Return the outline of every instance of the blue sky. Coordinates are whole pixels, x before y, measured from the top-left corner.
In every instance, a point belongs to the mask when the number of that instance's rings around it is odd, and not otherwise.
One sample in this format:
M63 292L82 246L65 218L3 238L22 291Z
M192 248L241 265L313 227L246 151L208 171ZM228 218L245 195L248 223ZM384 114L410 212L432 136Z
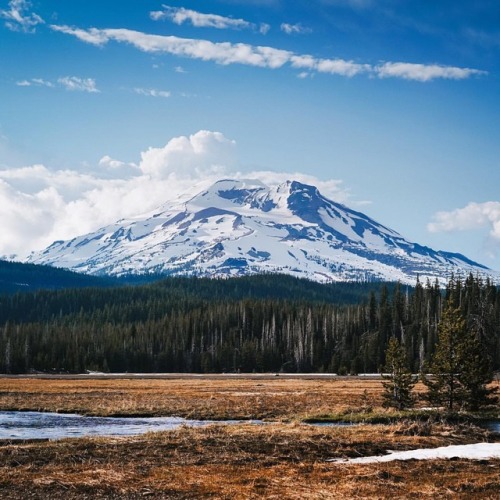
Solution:
M257 176L271 183L294 177L317 184L325 194L367 214L411 240L436 248L460 253L500 271L500 7L495 0L460 1L360 0L252 0L174 1L0 0L0 215L4 226L0 236L0 254L24 254L58 239L71 237L115 220L149 210L196 184L227 176Z

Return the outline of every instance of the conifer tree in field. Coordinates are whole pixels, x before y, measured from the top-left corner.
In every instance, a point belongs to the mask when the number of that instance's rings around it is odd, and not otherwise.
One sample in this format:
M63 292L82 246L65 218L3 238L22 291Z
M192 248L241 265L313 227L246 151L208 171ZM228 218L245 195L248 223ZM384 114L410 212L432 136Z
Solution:
M463 345L466 334L466 322L462 317L459 309L453 308L450 302L443 313L438 329L438 341L429 368L432 377L423 376L423 382L428 388L427 398L431 404L443 406L450 411L462 407L464 392L459 380L459 374L463 368Z
M428 400L433 404L443 406L449 411L464 409L477 410L484 406L495 402L495 398L491 395L493 391L486 386L492 379L492 374L489 368L489 363L485 356L480 342L473 331L467 330L466 321L462 316L460 309L455 308L450 303L444 311L438 329L439 333L436 348L429 367L431 374L431 378L423 377L424 384L428 387Z
M395 337L391 337L386 352L386 359L385 372L388 374L383 376L387 381L383 383L384 391L383 395L384 401L383 405L387 407L394 407L400 410L412 407L414 403L414 398L412 392L415 382L409 369L406 354L404 348Z
M482 407L494 404L499 400L495 395L497 388L487 386L493 379L493 374L490 361L484 350L484 349L476 332L472 331L465 338L463 346L463 370L460 376L460 381L464 387L464 407L472 411L480 410Z

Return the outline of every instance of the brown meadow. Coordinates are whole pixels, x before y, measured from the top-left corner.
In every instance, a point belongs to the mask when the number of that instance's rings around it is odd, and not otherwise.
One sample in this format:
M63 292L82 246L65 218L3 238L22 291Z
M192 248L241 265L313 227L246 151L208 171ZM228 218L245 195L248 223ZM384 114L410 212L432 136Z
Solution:
M367 410L381 411L381 380L357 379L313 379L274 377L182 377L164 379L56 379L0 378L0 409L13 409L76 412L98 415L175 415L193 418L264 418L271 422L259 426L247 424L232 426L217 425L196 429L184 427L177 430L126 438L87 438L25 443L5 443L0 446L0 498L219 498L223 499L286 498L497 498L500 490L500 461L447 460L395 462L364 465L331 463L328 459L383 454L388 450L400 450L493 440L487 432L470 425L450 425L440 421L427 424L404 421L390 425L362 425L351 427L316 427L298 422L303 419L329 414L351 414Z

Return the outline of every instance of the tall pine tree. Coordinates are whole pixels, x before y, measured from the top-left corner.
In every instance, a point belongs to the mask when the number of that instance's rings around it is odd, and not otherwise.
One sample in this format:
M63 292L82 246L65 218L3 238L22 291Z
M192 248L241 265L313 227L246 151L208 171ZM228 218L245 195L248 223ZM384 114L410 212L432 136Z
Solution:
M408 363L405 351L403 347L395 337L391 337L389 341L386 356L385 375L383 375L385 382L383 382L384 391L383 395L384 401L383 405L393 407L401 410L412 407L414 403L414 398L412 392L415 383L412 375L408 367Z
M493 389L486 387L492 379L492 374L490 370L488 361L485 357L479 340L473 332L467 329L466 321L462 316L460 309L454 308L452 304L448 303L438 328L439 332L437 345L429 367L431 374L430 378L423 376L424 382L429 390L427 396L430 402L444 407L449 411L464 409L477 410L489 404L494 403L496 399L492 396Z

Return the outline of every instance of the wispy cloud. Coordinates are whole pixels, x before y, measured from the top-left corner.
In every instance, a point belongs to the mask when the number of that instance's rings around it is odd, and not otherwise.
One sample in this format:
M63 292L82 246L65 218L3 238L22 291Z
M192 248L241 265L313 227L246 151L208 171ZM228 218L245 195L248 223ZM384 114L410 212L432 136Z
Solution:
M305 27L301 24L300 23L294 24L282 23L280 27L281 31L285 33L290 35L295 34L308 34L312 32L313 31L309 28Z
M259 26L259 31L260 33L265 35L266 34L270 31L271 27L269 24L265 23L261 23Z
M43 87L54 88L59 87L67 90L94 93L101 92L97 89L95 80L91 78L82 78L74 76L66 76L60 78L55 82L42 79L43 78L34 78L27 80L23 80L16 82L16 85L22 87Z
M488 32L480 30L469 28L464 33L468 40L482 47L489 48L500 48L500 31L492 32Z
M171 92L169 91L152 89L136 88L135 87L134 92L140 95L151 97L158 97L167 98L171 96Z
M217 43L201 39L192 39L169 36L153 35L126 29L107 29L101 30L93 28L87 31L67 26L51 26L54 30L74 36L84 42L100 46L112 41L127 43L145 52L152 53L168 53L177 56L216 62L220 64L227 65L236 63L262 67L276 68L281 67L290 60L292 53L288 51L262 46L256 46L240 43L235 44L228 42Z
M58 83L68 90L73 91L79 91L93 93L98 93L99 91L96 86L95 80L91 78L81 78L74 76L66 76L58 79Z
M34 32L37 25L44 24L44 20L38 15L29 11L32 5L28 0L11 0L8 5L8 10L0 10L0 18L5 19L5 24L11 31L21 31L27 33Z
M418 81L425 82L437 79L450 79L457 80L466 79L474 75L478 76L487 74L487 72L475 69L445 66L434 64L428 65L399 62L388 62L375 68L377 75L381 78L399 78Z
M303 55L301 56L293 55L290 60L292 67L299 69L304 69L321 73L326 73L350 77L354 76L361 73L370 73L372 69L371 65L357 63L353 61L349 61L342 59L319 59L309 55Z
M43 86L51 88L55 87L54 83L40 78L33 78L29 80L23 80L16 82L16 85L19 86L23 87L38 86L38 87Z
M248 29L260 32L264 34L269 30L269 25L265 24L257 25L242 19L237 19L209 13L203 13L193 10L180 7L174 7L163 5L163 10L150 12L151 19L158 21L168 19L176 24L181 25L187 22L191 24L195 27L202 28L230 29L239 30Z
M317 58L311 55L302 55L289 51L267 46L256 46L240 43L221 42L217 43L202 39L192 39L169 36L154 35L127 29L94 29L84 30L67 26L52 25L52 30L74 36L84 42L100 46L112 41L129 44L142 51L149 53L165 53L177 56L214 62L222 65L239 64L274 69L288 65L297 69L350 77L363 73L385 78L389 77L426 82L438 79L463 79L488 73L476 69L447 66L418 64L399 62L388 62L375 66L339 58L331 59Z

